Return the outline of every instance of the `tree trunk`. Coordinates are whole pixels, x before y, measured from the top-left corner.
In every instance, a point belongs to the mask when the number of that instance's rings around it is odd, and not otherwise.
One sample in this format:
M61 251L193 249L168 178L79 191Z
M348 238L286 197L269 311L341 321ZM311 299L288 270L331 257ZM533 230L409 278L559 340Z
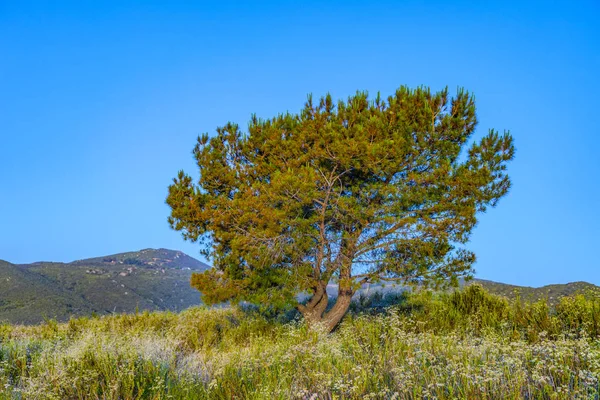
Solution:
M339 273L338 294L337 299L331 310L325 313L323 317L323 321L328 332L333 331L338 325L347 312L351 303L354 292L352 287L351 272L351 261L354 257L353 249L354 245L352 241L344 243L344 248L350 249L349 253L344 253L344 257L340 258L341 262Z
M309 324L313 324L322 322L323 315L327 307L328 303L328 297L327 293L324 293L320 300L313 309L304 314L305 319L307 320Z
M303 305L299 305L298 309L302 314L309 324L312 324L321 322L323 314L327 308L328 302L328 297L326 289L326 283L322 282L315 288L315 291L313 295L307 303Z
M334 330L346 314L350 306L353 294L353 291L349 288L344 289L340 288L339 290L337 299L334 305L323 317L323 321L328 332L330 332Z
M309 301L304 305L297 306L298 308L309 325L318 326L322 326L329 332L333 331L341 321L348 309L352 300L353 292L350 287L339 287L337 299L331 310L325 312L328 305L328 296L326 290L326 284L321 287L317 289Z

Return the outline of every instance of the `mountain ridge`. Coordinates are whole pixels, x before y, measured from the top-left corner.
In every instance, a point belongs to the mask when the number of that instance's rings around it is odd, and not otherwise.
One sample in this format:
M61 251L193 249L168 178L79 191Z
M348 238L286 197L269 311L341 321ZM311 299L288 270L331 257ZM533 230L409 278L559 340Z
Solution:
M191 306L201 304L200 293L190 286L189 281L192 273L206 270L211 267L180 251L162 248L156 249L149 248L136 251L126 252L72 261L67 263L43 261L26 264L15 264L0 259L0 281L3 285L0 294L0 322L30 324L39 323L51 317L63 322L73 316L127 312L161 310L180 311ZM552 304L561 297L579 293L593 292L600 293L600 287L590 283L581 281L537 287L522 286L475 278L466 284L479 284L492 293L513 299L518 296L524 300L546 300ZM406 290L402 287L371 285L370 288L360 290L357 296L363 293L371 293L378 290L385 292ZM337 289L331 286L330 295L335 296Z
M547 300L550 304L554 304L561 297L572 295L578 293L586 293L591 292L600 293L600 287L591 283L583 281L577 281L560 284L550 284L538 287L524 286L503 283L482 279L476 278L466 284L471 284L475 283L479 284L494 294L501 295L513 299L519 297L524 300L532 301L543 300Z
M147 249L79 260L66 263L44 261L27 264L13 264L7 261L0 261L0 280L3 284L3 289L0 293L0 321L26 324L39 323L51 317L63 322L73 316L121 312L133 312L137 310L164 310L179 311L190 306L201 304L199 292L189 286L189 280L192 273L205 270L210 267L178 250L160 249Z

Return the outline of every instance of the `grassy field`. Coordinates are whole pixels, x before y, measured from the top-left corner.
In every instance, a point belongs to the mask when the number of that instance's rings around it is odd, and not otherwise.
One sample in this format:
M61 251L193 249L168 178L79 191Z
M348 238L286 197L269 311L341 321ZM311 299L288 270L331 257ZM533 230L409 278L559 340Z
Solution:
M584 295L563 298L552 308L544 302L524 303L490 295L477 285L453 293L418 293L358 299L337 331L329 335L304 325L291 314L268 316L249 309L232 308L220 309L192 308L180 313L160 312L73 319L64 325L52 321L36 326L0 325L0 399L313 399L566 399L599 397L600 359L600 300Z

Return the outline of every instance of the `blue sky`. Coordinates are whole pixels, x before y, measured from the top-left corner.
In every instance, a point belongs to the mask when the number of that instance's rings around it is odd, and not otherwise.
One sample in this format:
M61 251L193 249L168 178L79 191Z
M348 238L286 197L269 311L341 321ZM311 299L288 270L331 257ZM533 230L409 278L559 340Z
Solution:
M184 242L165 222L170 211L164 202L169 184L179 169L197 174L191 154L197 135L233 120L245 127L252 112L262 117L300 109L308 93L345 98L359 89L388 95L401 85L425 85L435 89L464 87L476 95L479 121L478 138L490 128L511 130L517 147L516 160L508 167L514 187L498 206L481 217L469 247L478 254L477 277L518 284L537 285L583 280L600 284L600 270L595 246L600 246L600 131L597 95L600 91L600 2L549 2L435 2L262 2L258 4L226 2L33 2L0 0L0 259L21 263L44 260L65 261L150 247L167 247L198 256L198 246Z

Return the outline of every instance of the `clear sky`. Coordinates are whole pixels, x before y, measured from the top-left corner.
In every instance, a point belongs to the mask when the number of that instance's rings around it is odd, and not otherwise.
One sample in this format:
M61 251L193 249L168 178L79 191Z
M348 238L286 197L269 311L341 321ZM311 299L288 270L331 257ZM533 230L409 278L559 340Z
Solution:
M197 136L231 120L245 127L252 112L263 118L300 109L308 93L345 98L359 89L389 95L400 85L428 85L433 89L464 87L476 95L479 121L478 138L490 128L512 131L518 152L508 171L514 182L510 194L480 219L469 246L478 254L477 277L518 284L537 285L584 280L600 285L600 266L597 254L600 243L600 127L597 101L600 90L600 3L596 1L535 2L521 1L475 2L397 1L261 2L255 5L226 2L82 2L0 0L0 259L21 263L45 260L65 261L151 247L176 248L198 258L198 246L187 243L167 225L166 189L179 169L198 175L191 154Z

